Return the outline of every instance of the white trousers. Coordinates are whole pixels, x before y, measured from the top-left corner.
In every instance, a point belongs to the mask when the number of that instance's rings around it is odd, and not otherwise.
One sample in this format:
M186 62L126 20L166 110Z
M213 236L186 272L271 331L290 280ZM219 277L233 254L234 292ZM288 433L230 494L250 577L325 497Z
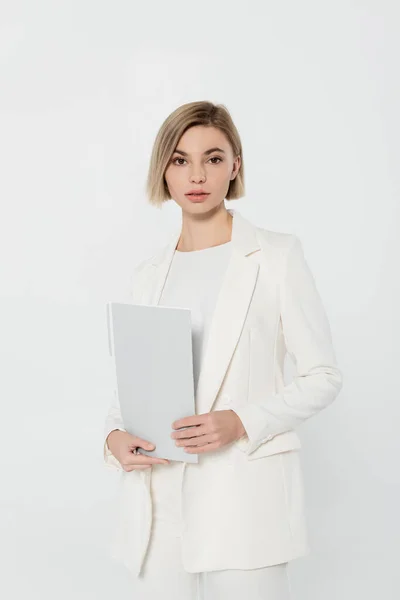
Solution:
M281 564L250 570L233 569L195 573L189 573L184 570L181 559L181 528L182 524L180 499L182 462L172 461L169 465L154 465L152 475L153 525L147 553L141 574L134 581L134 597L143 600L214 600L243 600L244 596L252 600L291 600L288 563Z

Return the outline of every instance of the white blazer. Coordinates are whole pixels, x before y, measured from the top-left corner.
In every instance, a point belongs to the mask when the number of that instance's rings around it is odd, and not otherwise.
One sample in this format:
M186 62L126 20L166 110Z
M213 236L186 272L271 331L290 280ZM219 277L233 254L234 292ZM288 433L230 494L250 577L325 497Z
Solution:
M296 235L263 229L246 220L237 210L227 209L233 217L232 253L213 314L207 349L199 378L196 399L196 414L231 409L238 414L247 432L244 437L216 451L198 455L198 464L183 463L182 503L184 519L182 542L182 558L185 571L194 572L227 569L252 569L288 561L309 553L304 506L303 479L299 455L300 441L294 428L330 404L337 396L342 386L342 375L337 365L331 338L330 326L312 275L305 260L301 243ZM151 469L125 472L104 442L104 459L106 464L121 471L114 533L111 546L111 558L122 562L135 576L140 574L148 546L152 526ZM158 304L180 234L180 227L167 245L136 267L130 297L133 303ZM113 429L124 429L115 393L106 421L104 433L105 439ZM294 361L296 373L292 381L284 386L283 371L286 351Z

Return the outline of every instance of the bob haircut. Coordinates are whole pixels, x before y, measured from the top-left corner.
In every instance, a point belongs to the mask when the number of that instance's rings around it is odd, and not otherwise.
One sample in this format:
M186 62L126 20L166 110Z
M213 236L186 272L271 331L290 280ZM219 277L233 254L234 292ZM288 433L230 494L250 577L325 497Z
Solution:
M239 134L225 105L220 104L216 105L207 101L197 101L182 105L170 114L162 124L158 132L153 146L146 185L146 192L149 202L160 209L163 203L171 199L164 175L173 154L181 137L190 127L199 125L217 128L222 131L230 143L234 157L241 156L241 165L235 179L231 181L226 196L227 200L237 199L245 195L244 176L244 167L242 153L242 146Z

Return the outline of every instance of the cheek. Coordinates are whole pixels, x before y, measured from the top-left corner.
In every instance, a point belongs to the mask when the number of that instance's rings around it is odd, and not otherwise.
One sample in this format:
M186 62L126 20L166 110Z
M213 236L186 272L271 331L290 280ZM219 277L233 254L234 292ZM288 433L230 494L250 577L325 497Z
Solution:
M171 169L166 171L165 175L165 179L169 189L177 191L186 191L187 185L187 179L184 173L184 169Z
M175 178L172 169L168 168L165 172L164 177L166 182L168 186L173 186L174 184L174 180Z
M226 163L222 166L221 166L213 171L209 172L209 178L221 184L221 186L223 185L230 180L231 172L231 167L230 169Z

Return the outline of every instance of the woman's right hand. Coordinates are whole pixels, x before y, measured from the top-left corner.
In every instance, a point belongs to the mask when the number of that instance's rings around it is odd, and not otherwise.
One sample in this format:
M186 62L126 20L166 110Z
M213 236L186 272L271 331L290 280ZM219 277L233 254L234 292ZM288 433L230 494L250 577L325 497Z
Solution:
M155 445L148 441L133 435L125 431L118 430L114 430L109 433L106 440L109 448L112 453L119 462L124 471L141 470L149 468L154 464L169 464L169 460L156 457L152 457L142 454L134 454L133 451L136 447L140 447L147 451L151 451L155 449Z

